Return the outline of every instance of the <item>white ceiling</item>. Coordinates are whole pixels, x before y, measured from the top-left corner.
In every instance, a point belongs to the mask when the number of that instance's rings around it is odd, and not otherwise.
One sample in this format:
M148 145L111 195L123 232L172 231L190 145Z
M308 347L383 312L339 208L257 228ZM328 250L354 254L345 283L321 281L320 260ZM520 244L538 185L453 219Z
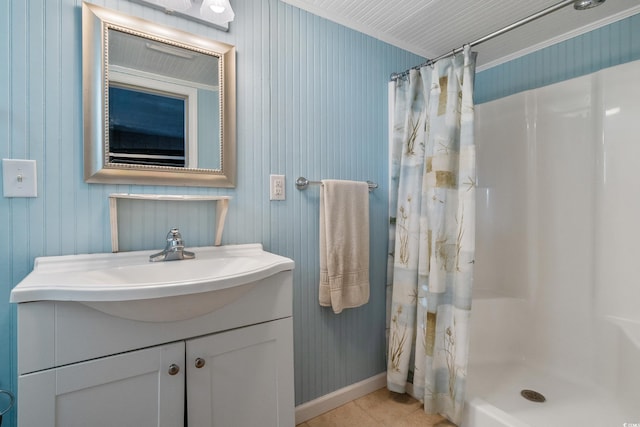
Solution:
M494 32L560 2L557 0L396 0L281 0L287 3L427 58L434 58ZM570 5L489 41L475 46L473 50L478 52L478 69L483 69L635 14L640 13L640 0L608 0L601 6L584 11L577 11Z

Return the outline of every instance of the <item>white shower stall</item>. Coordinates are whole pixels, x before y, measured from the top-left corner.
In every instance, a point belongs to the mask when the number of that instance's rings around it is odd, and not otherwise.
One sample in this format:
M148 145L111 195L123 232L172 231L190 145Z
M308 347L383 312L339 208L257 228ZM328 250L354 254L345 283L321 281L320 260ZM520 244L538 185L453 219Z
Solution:
M521 93L476 106L476 134L478 170L476 264L464 427L513 426L619 426L640 424L640 80L640 60L556 84ZM545 402L528 401L520 394L525 388L545 395Z

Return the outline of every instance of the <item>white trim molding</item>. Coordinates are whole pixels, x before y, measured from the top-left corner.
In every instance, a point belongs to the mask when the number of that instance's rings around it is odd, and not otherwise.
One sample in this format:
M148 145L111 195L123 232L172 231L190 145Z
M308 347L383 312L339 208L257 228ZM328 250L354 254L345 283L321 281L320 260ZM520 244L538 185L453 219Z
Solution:
M308 402L298 405L295 409L295 419L296 425L302 423L322 414L375 391L386 386L386 382L387 374L384 372L330 393Z

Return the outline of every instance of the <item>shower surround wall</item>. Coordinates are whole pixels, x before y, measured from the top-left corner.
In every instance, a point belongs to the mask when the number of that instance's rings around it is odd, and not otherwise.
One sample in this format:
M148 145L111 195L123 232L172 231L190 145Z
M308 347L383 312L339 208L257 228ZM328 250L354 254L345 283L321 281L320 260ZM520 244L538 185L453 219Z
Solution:
M483 427L488 413L505 425L617 425L640 422L640 324L637 246L640 241L640 199L636 183L640 180L640 105L639 60L588 75L477 106L478 182L476 275L470 350L468 426ZM518 393L528 387L547 395L545 404L526 402Z

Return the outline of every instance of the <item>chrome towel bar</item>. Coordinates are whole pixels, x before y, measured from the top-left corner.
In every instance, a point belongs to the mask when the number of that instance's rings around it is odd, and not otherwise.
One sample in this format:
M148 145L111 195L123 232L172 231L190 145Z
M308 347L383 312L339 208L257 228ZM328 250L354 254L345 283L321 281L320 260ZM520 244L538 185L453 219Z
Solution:
M321 184L321 181L311 181L304 177L298 177L295 183L297 189L300 190L306 190L310 184ZM374 182L367 180L368 187L370 192L378 188L378 184Z

